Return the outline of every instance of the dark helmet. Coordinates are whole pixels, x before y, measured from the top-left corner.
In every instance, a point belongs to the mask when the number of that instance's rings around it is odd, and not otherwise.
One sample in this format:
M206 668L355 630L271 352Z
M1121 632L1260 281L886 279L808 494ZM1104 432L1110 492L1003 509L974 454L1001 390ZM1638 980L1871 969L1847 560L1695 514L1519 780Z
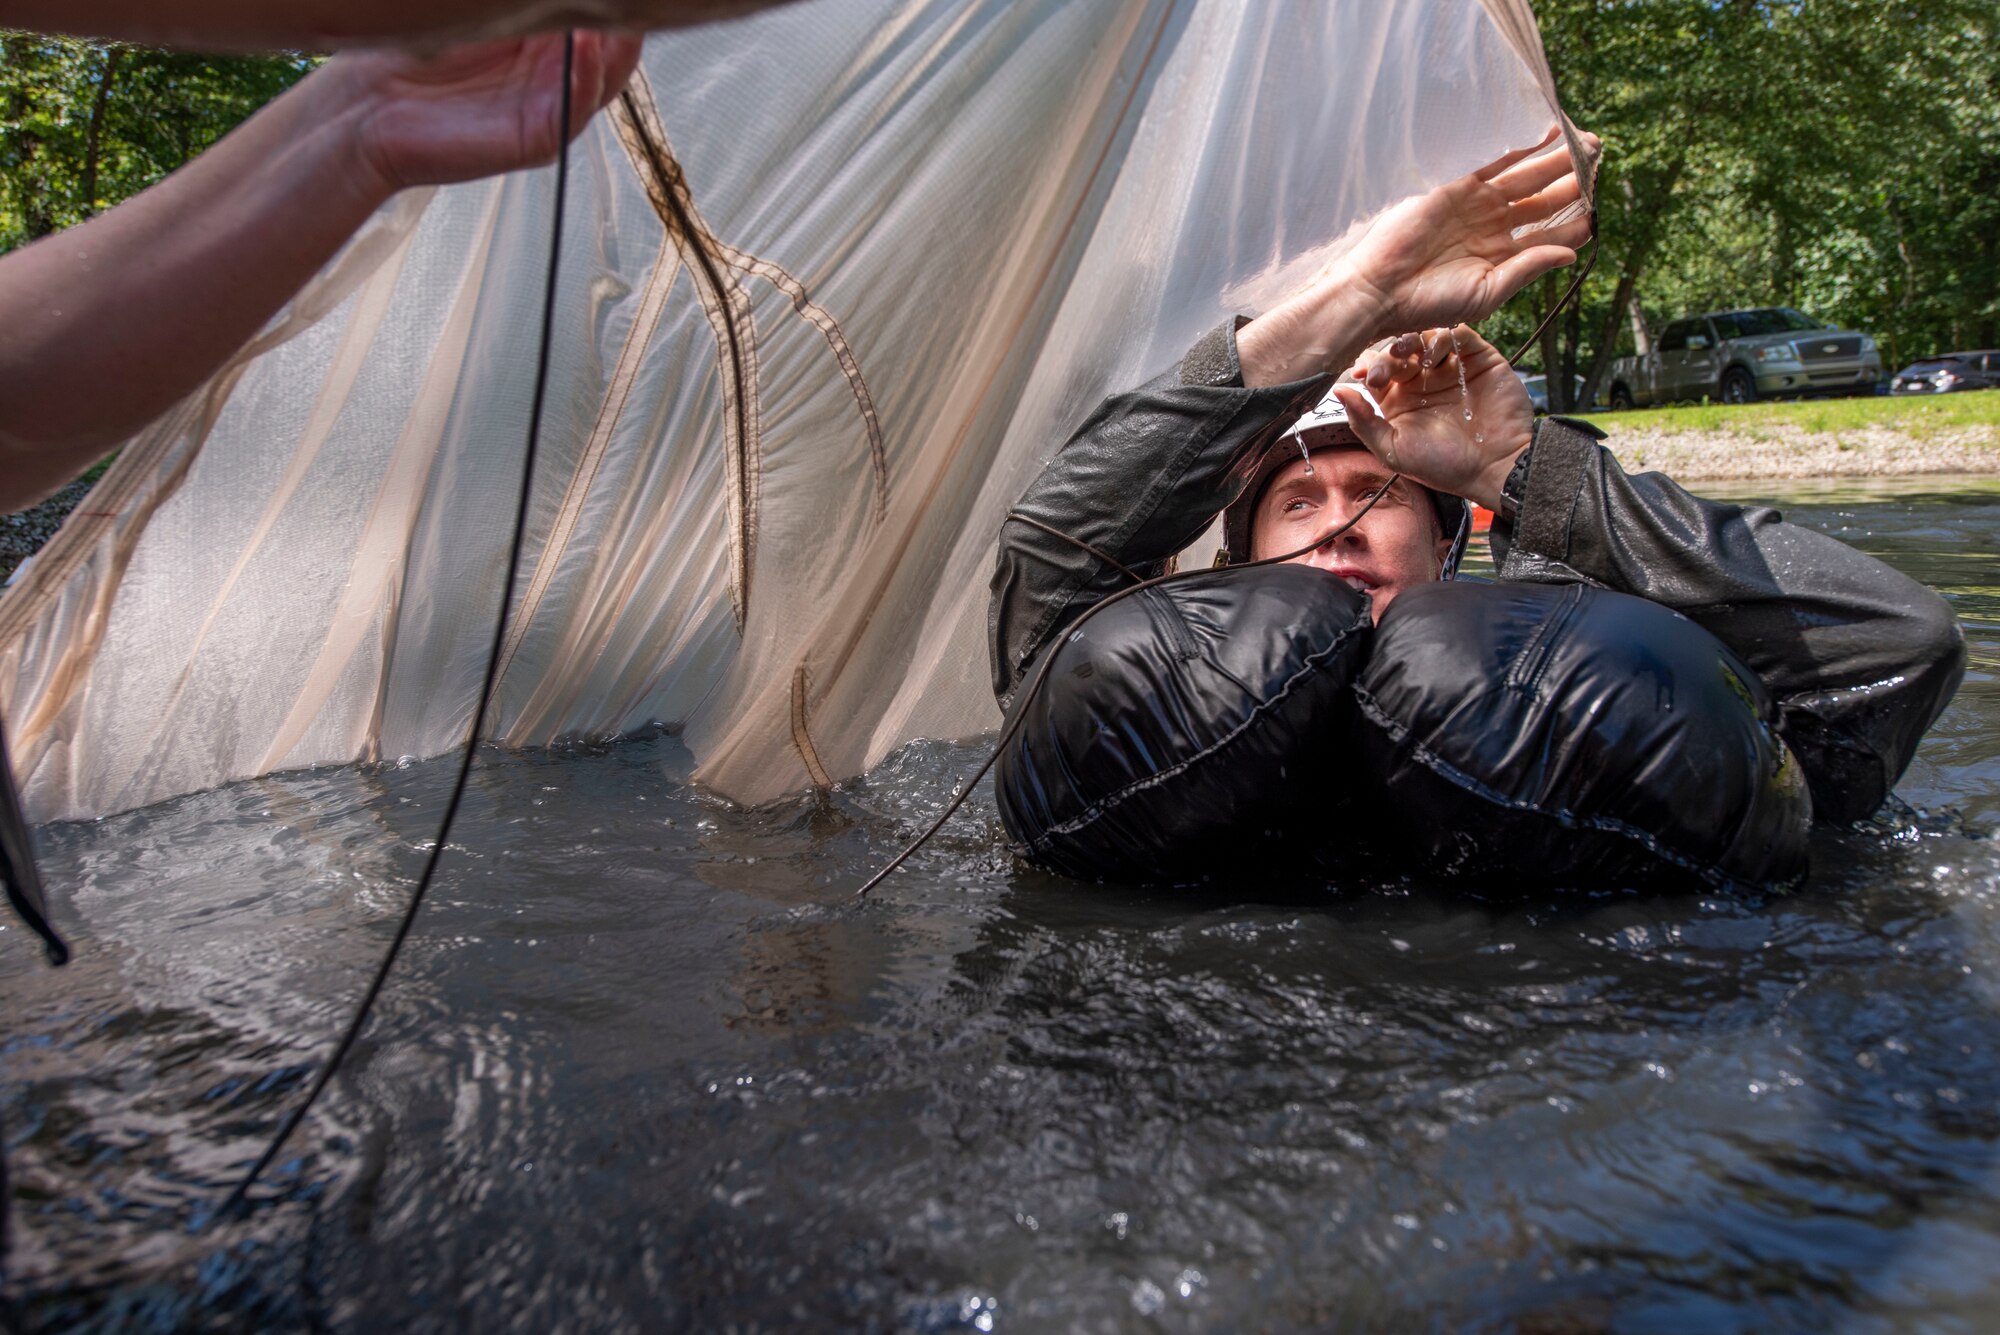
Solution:
M1307 458L1312 450L1336 447L1365 448L1350 424L1344 406L1331 391L1313 408L1305 413L1261 455L1249 473L1244 491L1223 511L1223 548L1216 564L1244 564L1250 559L1253 517L1263 489L1274 474L1294 459ZM1452 579L1470 536L1470 508L1463 499L1423 487L1433 502L1441 534L1453 535L1453 541L1440 578Z

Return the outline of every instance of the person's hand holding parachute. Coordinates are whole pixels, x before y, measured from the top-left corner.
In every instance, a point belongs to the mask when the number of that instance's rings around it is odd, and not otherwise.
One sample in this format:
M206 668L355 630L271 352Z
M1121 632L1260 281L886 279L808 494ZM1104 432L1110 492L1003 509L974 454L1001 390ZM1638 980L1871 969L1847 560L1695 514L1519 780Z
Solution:
M347 53L333 60L310 86L333 116L355 120L354 141L366 169L379 179L383 195L411 186L458 182L551 163L557 155L558 97L562 79L564 33L546 33L529 37L464 45L424 55L386 50ZM638 63L642 39L638 35L582 31L575 34L570 124L575 134L623 88Z
M1408 330L1476 322L1544 273L1576 261L1576 250L1590 235L1589 216L1576 206L1583 194L1566 138L1553 128L1540 144L1508 153L1472 173L1392 206L1368 223L1359 240L1300 293L1247 325L1237 337L1245 385L1273 385L1345 367L1369 341ZM1593 152L1598 140L1587 133L1582 142Z

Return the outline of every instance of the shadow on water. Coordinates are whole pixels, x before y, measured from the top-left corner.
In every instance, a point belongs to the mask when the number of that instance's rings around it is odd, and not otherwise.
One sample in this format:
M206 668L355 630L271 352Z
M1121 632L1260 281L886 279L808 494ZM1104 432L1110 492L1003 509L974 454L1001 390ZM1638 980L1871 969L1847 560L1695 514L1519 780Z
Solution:
M16 927L0 935L0 991L9 1009L0 1098L17 1198L6 1292L34 1328L642 1328L1691 1330L1979 1328L2000 1285L2000 851L1989 839L2000 752L1992 557L2000 497L1790 497L1788 512L1880 553L1943 589L1967 617L1975 667L1901 792L1924 812L1817 838L1811 887L1762 902L1703 894L1482 899L1416 884L1329 889L1243 880L1190 893L1084 886L1013 865L985 794L865 905L845 895L940 808L978 749L919 742L833 794L743 811L688 787L686 751L663 735L598 749L483 757L445 872L372 1028L241 1224L195 1233L320 1060L389 934L431 834L451 762L273 777L42 835L78 962L52 973Z

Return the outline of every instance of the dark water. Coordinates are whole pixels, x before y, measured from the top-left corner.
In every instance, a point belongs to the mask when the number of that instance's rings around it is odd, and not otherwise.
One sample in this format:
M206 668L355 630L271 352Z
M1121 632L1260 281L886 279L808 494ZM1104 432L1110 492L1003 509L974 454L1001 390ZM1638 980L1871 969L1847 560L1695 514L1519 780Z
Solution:
M829 798L743 811L692 792L674 739L482 760L440 883L367 1037L242 1223L196 1232L322 1057L388 934L434 827L451 762L271 778L44 835L45 863L78 960L51 972L17 926L0 935L6 1026L0 1105L15 1196L6 1290L26 1326L48 1328L1165 1330L1338 1328L1587 1331L1994 1329L2000 1301L2000 853L1988 835L2000 818L2000 491L1942 494L1938 485L1794 496L1787 509L1944 589L1968 624L1974 666L1901 791L1916 808L1867 833L1821 833L1808 891L1760 903L1698 894L1487 903L1421 886L1279 889L1256 877L1199 897L1086 887L1014 867L983 799L862 908L842 897L941 805L977 748L920 743Z

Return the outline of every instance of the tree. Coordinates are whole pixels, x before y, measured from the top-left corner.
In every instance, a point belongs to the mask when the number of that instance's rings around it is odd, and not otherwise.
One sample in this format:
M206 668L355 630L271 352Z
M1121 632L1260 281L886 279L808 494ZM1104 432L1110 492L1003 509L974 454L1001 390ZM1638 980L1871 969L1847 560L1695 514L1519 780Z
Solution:
M214 57L19 33L0 33L0 251L11 249L100 212L180 166L309 71L316 61L304 56Z
M1582 300L1540 342L1553 407L1567 407L1572 375L1585 376L1585 403L1602 393L1612 357L1639 345L1651 323L1704 309L1788 304L1876 334L1891 361L1969 344L2000 342L2000 193L2000 20L1989 0L1884 3L1875 0L1543 0L1536 6L1557 81L1572 116L1607 141L1597 189L1602 257ZM1491 326L1502 342L1524 336L1562 290L1560 281L1523 293Z

